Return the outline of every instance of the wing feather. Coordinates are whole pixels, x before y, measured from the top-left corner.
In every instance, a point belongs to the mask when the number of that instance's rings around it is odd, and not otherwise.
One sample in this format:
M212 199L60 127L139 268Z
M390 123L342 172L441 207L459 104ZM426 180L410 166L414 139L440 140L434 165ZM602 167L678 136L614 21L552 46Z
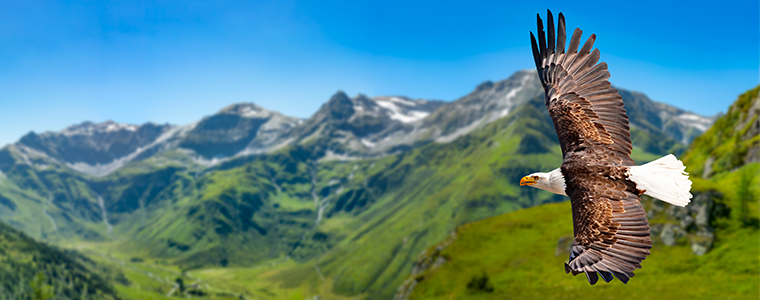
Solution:
M607 64L603 62L599 63L600 51L592 48L597 37L592 33L581 46L582 30L575 28L565 53L566 31L565 16L559 13L558 26L555 31L553 14L548 10L546 33L540 15L537 16L538 44L532 32L531 37L534 58L539 76L546 92L546 104L556 128L564 156L569 152L581 151L593 152L593 157L610 162L619 166L635 165L630 157L632 147L630 138L629 123L624 104L617 90L612 87L608 80L610 76Z
M613 276L625 283L634 275L633 271L641 267L640 263L650 254L651 242L646 214L635 191L635 184L629 181L613 180L627 167L614 167L597 174L589 171L595 166L569 165L562 165L563 174L591 174L586 176L575 176L568 178L567 185L575 188L566 190L572 202L575 237L569 262L565 270L574 274L586 273L589 279L589 273L597 272L606 282ZM597 281L590 280L591 285Z

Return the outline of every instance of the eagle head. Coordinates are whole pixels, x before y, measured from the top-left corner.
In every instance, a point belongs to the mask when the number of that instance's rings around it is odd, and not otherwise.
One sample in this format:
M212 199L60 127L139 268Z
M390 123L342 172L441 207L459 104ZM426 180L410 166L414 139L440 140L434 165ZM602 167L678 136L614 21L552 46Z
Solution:
M559 168L547 173L539 172L533 173L522 178L520 182L520 186L524 186L526 185L545 190L556 194L565 195L565 185L564 178Z
M520 182L520 186L526 186L524 185L533 186L538 188L542 188L542 186L548 184L548 173L544 173L538 172L537 173L533 173L522 178Z

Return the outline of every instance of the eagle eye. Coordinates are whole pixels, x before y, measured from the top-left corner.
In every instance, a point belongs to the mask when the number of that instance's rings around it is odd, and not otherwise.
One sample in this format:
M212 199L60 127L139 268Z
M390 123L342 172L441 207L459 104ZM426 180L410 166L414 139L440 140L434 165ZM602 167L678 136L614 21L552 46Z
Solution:
M539 180L539 176L533 176L534 181L538 181Z

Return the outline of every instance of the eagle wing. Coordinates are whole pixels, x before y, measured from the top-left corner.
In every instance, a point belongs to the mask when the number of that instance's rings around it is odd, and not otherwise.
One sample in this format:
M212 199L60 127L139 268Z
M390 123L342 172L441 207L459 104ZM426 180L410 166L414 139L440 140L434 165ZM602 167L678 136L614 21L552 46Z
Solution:
M624 171L614 167L607 170L597 170L596 174L587 176L570 176L566 184L573 187L567 191L572 204L574 231L574 240L571 250L569 263L565 264L565 271L574 275L585 273L590 283L595 284L598 279L597 273L608 283L614 276L625 283L634 275L633 271L641 267L640 263L650 254L651 244L649 226L644 209L640 203L634 183L624 179ZM578 170L585 167L563 166L563 172L588 174L587 170Z
M612 88L608 79L610 75L605 62L597 64L600 54L598 49L591 50L596 37L592 34L578 51L583 31L576 28L570 40L569 48L565 50L566 33L564 15L559 13L558 29L555 35L553 16L548 11L548 42L545 36L542 19L538 16L539 45L531 31L532 50L539 77L545 90L545 101L558 135L564 157L570 152L587 151L586 156L592 153L595 158L620 166L636 165L630 157L632 148L627 114L621 97L616 89Z
M548 11L548 34L546 38L542 21L538 16L539 43L531 32L533 54L540 79L544 87L546 104L555 126L563 153L562 171L566 182L566 193L571 199L574 224L574 239L569 263L565 265L566 272L576 274L585 273L590 283L595 284L598 280L597 273L608 283L614 276L626 283L649 253L651 242L646 214L640 203L635 183L628 180L625 174L627 167L635 165L630 156L632 148L627 114L621 97L608 81L610 75L604 62L597 64L599 57L598 49L591 50L596 35L591 35L579 51L582 31L577 28L571 37L569 47L565 50L565 18L560 12L557 31L555 35L553 15Z

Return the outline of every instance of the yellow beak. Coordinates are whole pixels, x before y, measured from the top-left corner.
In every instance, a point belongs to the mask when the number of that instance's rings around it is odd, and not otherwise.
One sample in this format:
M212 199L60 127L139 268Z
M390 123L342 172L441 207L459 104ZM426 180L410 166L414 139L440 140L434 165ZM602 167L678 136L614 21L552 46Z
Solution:
M526 176L522 178L520 182L520 186L529 185L531 185L536 184L536 180L535 182L532 177L528 176Z

